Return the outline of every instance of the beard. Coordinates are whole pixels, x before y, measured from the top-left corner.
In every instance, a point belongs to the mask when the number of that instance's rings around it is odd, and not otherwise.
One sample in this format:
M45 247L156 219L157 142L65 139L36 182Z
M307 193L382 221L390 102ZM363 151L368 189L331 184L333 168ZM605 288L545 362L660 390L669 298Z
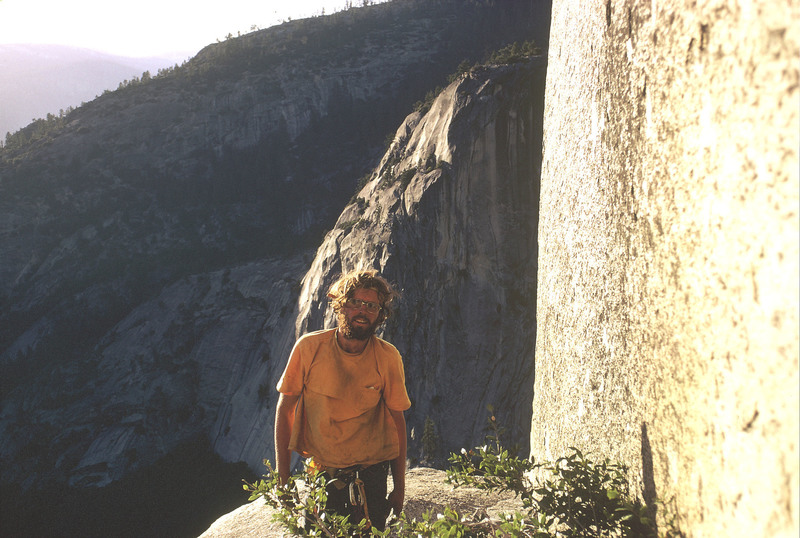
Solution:
M340 312L338 316L339 326L345 338L359 340L366 340L374 334L380 324L380 320L376 320L374 323L365 326L359 325L353 325L350 320L348 320L344 312ZM369 322L368 318L358 314L353 317L353 321L357 319Z

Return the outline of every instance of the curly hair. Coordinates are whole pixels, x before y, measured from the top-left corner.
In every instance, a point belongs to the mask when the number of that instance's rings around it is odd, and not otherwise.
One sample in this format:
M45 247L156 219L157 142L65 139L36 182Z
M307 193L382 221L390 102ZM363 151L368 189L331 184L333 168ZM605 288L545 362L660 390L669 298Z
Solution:
M381 322L391 316L394 299L400 296L390 283L373 269L353 271L341 276L337 281L333 283L327 295L330 300L335 313L339 313L342 309L346 300L352 297L357 289L367 289L374 290L378 295L381 306Z

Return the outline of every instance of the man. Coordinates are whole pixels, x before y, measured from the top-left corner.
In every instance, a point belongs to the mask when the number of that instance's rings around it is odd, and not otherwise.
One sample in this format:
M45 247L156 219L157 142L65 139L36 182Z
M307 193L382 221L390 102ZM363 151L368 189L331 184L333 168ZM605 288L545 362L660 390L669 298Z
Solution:
M280 394L277 406L275 426L276 464L281 483L285 485L290 473L291 450L313 459L312 465L325 471L329 478L327 509L350 517L351 523L357 523L365 516L378 530L383 530L390 510L399 515L403 508L405 491L406 424L403 412L411 406L406 389L402 359L395 347L373 334L391 313L391 303L397 295L390 284L373 269L346 274L331 286L328 297L337 316L338 328L307 333L296 342L277 388ZM386 498L388 467L391 467L394 489Z

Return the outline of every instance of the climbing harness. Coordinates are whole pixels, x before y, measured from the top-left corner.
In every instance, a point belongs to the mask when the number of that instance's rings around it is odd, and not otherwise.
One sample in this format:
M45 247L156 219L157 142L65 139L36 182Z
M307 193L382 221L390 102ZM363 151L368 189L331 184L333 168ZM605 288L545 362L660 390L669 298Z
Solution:
M328 482L339 490L348 487L350 505L361 512L367 524L367 529L373 525L370 520L366 494L365 485L359 474L363 468L360 466L355 466L344 469L336 469L326 468L325 471L332 479Z

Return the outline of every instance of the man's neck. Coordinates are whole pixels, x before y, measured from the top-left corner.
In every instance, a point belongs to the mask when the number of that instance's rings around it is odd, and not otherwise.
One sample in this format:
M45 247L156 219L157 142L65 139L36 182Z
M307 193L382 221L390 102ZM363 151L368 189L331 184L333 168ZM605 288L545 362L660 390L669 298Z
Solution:
M346 352L355 354L363 352L370 338L363 340L348 338L344 335L340 328L337 328L336 335L337 341L340 347Z

